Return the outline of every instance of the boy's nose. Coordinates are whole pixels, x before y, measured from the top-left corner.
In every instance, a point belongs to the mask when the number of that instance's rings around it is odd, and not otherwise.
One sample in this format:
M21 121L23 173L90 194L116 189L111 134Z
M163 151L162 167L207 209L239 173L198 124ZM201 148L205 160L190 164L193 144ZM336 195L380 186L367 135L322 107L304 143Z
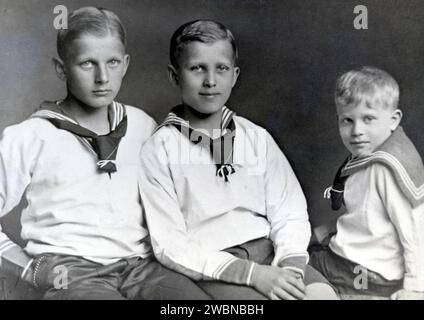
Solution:
M358 136L363 135L363 128L361 124L357 122L353 124L352 129L352 136Z
M206 87L211 88L216 86L216 82L215 75L211 72L209 72L206 76L204 80L203 86L204 85Z
M96 83L106 83L109 81L109 77L107 68L103 66L99 66L96 73L96 80L95 78Z

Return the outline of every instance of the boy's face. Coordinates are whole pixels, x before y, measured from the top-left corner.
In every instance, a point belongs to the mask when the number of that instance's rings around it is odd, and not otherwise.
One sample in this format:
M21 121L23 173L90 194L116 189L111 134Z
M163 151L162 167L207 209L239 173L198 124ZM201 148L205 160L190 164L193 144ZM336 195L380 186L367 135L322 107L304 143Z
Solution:
M232 89L236 82L239 74L239 68L234 66L234 55L232 47L229 41L221 40L211 43L203 43L198 41L194 41L186 44L179 58L179 67L169 66L170 80L180 88L183 103L189 106L200 113L207 114L212 114L220 110L225 104L230 96Z
M346 148L351 152L354 157L363 157L369 155L385 141L398 126L402 116L402 112L398 109L394 110L389 107L384 107L379 103L370 102L364 99L355 106L337 106L337 110L339 129L339 133Z
M70 43L67 48L66 53L66 59L62 63L61 71L66 79L68 91L77 99L90 107L97 108L109 105L115 98L118 93L129 63L129 56L125 54L125 50L124 46L117 36L110 35L103 37L97 37L93 35L87 34L81 36Z

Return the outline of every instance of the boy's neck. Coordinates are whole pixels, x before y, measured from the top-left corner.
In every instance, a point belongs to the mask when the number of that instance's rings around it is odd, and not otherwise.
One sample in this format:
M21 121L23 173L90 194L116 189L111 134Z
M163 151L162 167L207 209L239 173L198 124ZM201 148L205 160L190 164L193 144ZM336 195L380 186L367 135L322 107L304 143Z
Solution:
M221 127L222 115L222 108L216 112L211 114L206 114L200 113L188 106L184 104L184 111L183 118L189 122L190 127L197 129L201 129L207 131L210 137L214 138L218 135L215 133L220 132Z
M72 96L68 95L68 97L60 103L59 107L64 113L72 118L77 121L79 125L89 130L94 132L99 135L104 135L110 133L110 126L108 116L108 107L91 107L86 105Z

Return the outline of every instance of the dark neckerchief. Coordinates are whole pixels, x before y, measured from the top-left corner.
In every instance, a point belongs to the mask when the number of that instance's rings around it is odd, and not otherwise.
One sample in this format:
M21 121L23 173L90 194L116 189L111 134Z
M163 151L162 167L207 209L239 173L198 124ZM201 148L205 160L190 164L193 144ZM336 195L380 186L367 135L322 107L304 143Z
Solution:
M399 126L385 142L370 155L365 157L357 158L348 157L345 162L339 169L334 180L334 185L326 190L325 196L331 200L333 210L339 210L343 202L343 195L345 180L352 174L369 166L374 163L379 163L388 167L392 173L401 190L412 206L414 208L424 203L424 166L421 157L413 144L404 132L402 127Z
M213 139L206 134L191 127L188 122L181 117L184 105L180 105L173 108L164 121L156 130L157 132L162 126L172 125L178 129L187 139L196 145L202 145L208 149L216 166L216 175L222 178L227 182L229 182L228 176L236 172L233 166L233 153L235 134L235 124L233 118L235 113L226 107L222 107L221 133L224 132L220 137Z
M333 210L339 210L342 206L344 203L344 198L343 200L345 182L349 176L345 176L341 177L341 174L342 170L351 157L349 156L343 163L339 168L334 179L332 187L327 188L325 192L325 197L330 199L331 201L331 206Z
M98 135L92 131L81 126L73 119L65 114L62 110L58 108L58 103L52 102L46 102L41 105L39 110L34 113L31 117L43 118L53 124L56 128L70 132L76 136L89 148L95 152L98 158L97 167L100 172L106 172L110 174L117 171L116 163L115 162L118 149L121 139L125 136L127 128L127 119L125 107L121 103L113 102L108 108L108 115L111 131L105 135Z

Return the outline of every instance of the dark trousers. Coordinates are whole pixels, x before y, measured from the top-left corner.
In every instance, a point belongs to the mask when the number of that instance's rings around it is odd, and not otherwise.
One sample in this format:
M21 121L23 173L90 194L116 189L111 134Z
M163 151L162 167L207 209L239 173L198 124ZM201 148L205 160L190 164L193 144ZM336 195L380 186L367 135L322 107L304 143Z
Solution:
M254 288L241 285L228 284L226 283L215 281L201 281L196 283L214 299L223 300L267 300L267 297L256 291ZM248 242L225 250L226 251L241 259L247 259L262 265L270 265L274 257L274 250L272 241L268 239L263 238L254 240ZM305 285L319 282L329 284L327 280L317 271L308 264L305 271L305 276L304 281Z
M327 246L316 246L310 249L310 264L325 276L341 295L362 295L388 297L393 293L402 288L402 280L395 280L391 281L384 278L379 274L342 257L336 254Z
M137 300L207 300L211 298L190 279L159 264L153 257L143 258L136 257L127 259L123 259L113 264L104 266L79 257L45 254L37 273L36 281L43 293L43 298L58 300L68 299L77 300L94 299L105 300L122 300L126 299Z

